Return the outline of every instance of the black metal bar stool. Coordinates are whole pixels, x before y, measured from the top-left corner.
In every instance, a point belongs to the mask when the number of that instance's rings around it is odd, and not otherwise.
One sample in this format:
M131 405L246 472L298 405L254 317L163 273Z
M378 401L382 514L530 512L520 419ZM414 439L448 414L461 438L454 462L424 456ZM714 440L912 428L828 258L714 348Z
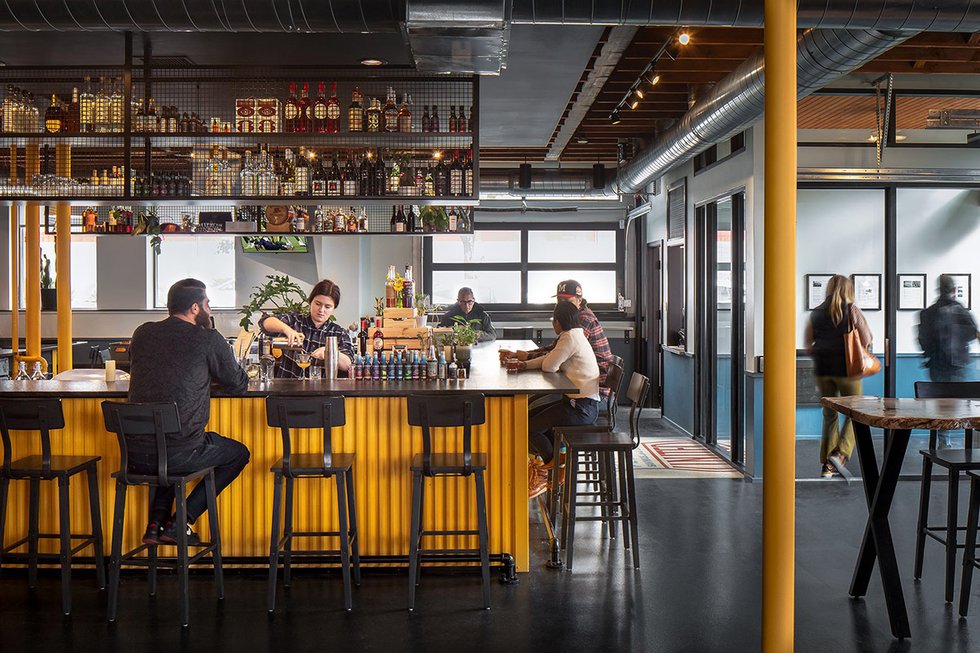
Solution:
M598 429L590 430L578 428L572 430L556 427L567 446L566 483L562 532L562 546L566 551L566 568L571 571L573 562L574 544L574 533L576 521L622 521L624 548L632 550L634 568L639 568L637 517L632 451L639 443L639 421L641 410L650 386L649 378L634 372L627 391L627 396L632 402L629 418L630 433L625 433ZM605 467L609 476L615 476L614 460L618 459L619 498L600 495L596 501L580 501L575 480L578 473L579 454L584 452L596 452L606 459ZM577 517L577 508L582 506L599 507L602 512L600 516Z
M980 565L976 558L976 546L978 531L978 518L980 518L980 473L974 472L968 472L967 477L970 481L970 493L964 552L962 561L963 571L961 582L959 609L960 616L966 617L968 613L972 582L973 570Z
M59 539L62 586L62 608L65 615L71 614L71 557L89 545L93 546L93 555L99 589L105 589L105 576L102 543L102 531L97 473L99 456L51 455L50 431L64 428L65 424L61 399L5 399L0 401L0 426L4 455L3 464L0 470L0 563L4 555L26 543L28 547L29 587L36 587L39 539ZM10 480L27 480L29 484L29 516L28 535L6 547L2 547ZM87 475L91 524L91 534L72 535L70 528L70 499L69 490L71 477L83 472ZM59 492L59 534L39 533L40 482L47 480L57 480ZM9 430L37 431L40 436L42 454L29 456L14 460ZM73 548L72 540L81 540Z
M283 584L288 587L290 580L292 556L340 556L344 587L345 609L352 610L351 583L351 557L353 561L354 583L359 586L361 582L353 472L355 454L332 453L331 434L333 428L346 424L344 396L328 397L266 397L267 425L281 430L284 455L270 468L274 475L274 502L269 564L268 611L273 612L275 608L277 575L280 557L283 561ZM338 521L338 531L297 532L293 531L293 484L295 480L305 478L332 478L336 480ZM318 428L322 430L323 445L321 453L292 453L290 428ZM292 547L294 537L339 537L340 550L312 550L294 551ZM285 523L280 537L283 487L285 483Z
M456 559L463 555L478 555L481 565L484 608L490 610L489 550L484 479L488 458L487 454L471 452L472 426L485 423L485 398L483 394L462 395L441 395L408 395L408 423L422 428L423 453L414 455L411 464L413 476L412 517L410 537L409 590L408 610L414 611L416 587L422 557L438 562L440 557ZM478 523L478 530L427 530L423 529L425 478L450 477L454 476L473 477L475 483ZM432 452L431 427L463 427L462 453L436 453ZM479 536L479 550L423 550L420 543L424 536Z
M966 530L966 526L959 526L957 521L959 490L959 483L962 473L970 471L980 471L980 452L973 449L973 430L965 430L965 449L937 449L937 431L930 431L929 449L919 451L922 456L922 468L914 563L914 579L919 580L922 575L925 539L929 537L942 544L945 550L945 602L953 602L957 550L965 545L958 543L958 532ZM980 382L915 382L915 398L980 399ZM929 506L934 465L944 468L948 471L947 488L947 511L945 524L929 527Z
M185 627L189 624L189 567L211 553L219 601L224 599L223 573L214 475L212 466L186 475L170 475L167 468L167 434L180 434L181 428L176 405L172 403L153 403L139 404L104 401L102 407L106 430L116 434L120 449L120 469L111 475L116 479L108 605L108 620L113 623L116 618L121 568L122 564L147 567L150 595L155 595L157 566L172 567L176 570L181 601L180 608L181 625ZM122 547L127 491L129 486L147 485L150 491L149 506L152 506L154 493L162 488L173 487L175 491L177 534L177 559L158 559L158 547L169 544L144 544L124 553ZM211 541L189 544L186 531L188 486L194 481L205 482L207 512ZM127 442L129 438L153 439L157 455L157 475L129 473L129 459ZM189 555L189 547L201 548L193 556ZM146 558L138 557L144 550L147 554Z

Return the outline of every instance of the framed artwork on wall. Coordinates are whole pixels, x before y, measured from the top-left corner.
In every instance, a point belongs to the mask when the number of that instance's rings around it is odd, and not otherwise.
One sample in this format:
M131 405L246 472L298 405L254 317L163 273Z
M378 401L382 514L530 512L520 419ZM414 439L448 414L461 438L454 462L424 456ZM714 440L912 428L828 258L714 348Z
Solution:
M881 282L882 278L880 274L853 274L851 278L854 289L855 299L855 304L864 311L878 311L882 310L881 296Z
M822 304L826 297L826 288L832 274L807 274L805 277L805 304L806 310L813 310Z
M955 290L954 298L962 304L968 309L972 309L971 274L948 274L953 278Z
M911 311L914 310L923 310L926 306L926 288L927 276L924 274L900 274L898 277L898 303L897 310Z

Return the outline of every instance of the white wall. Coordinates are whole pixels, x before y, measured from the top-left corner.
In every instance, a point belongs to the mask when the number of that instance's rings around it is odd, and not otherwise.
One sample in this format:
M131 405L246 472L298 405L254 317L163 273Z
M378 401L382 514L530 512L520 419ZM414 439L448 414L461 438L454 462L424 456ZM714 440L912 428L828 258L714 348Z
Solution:
M898 189L897 194L897 274L927 274L927 304L934 302L937 296L938 275L945 273L971 274L972 306L976 315L980 298L980 255L980 190L931 188L916 189ZM897 353L918 353L917 329L920 314L916 311L898 311L897 316ZM973 344L974 351L978 349L976 340Z
M803 332L810 316L806 307L806 290L803 277L808 274L884 274L884 191L871 189L804 189L797 192L797 266L796 270L797 348L804 348ZM865 313L873 334L873 350L879 353L884 351L884 310Z

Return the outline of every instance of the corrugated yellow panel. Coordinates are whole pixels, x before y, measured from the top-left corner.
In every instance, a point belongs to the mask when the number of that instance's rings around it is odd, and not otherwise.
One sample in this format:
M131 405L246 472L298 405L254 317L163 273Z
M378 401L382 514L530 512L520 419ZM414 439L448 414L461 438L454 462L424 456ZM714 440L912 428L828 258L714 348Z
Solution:
M421 450L421 430L407 426L405 397L352 397L346 399L347 425L333 432L333 451L355 453L355 488L361 555L408 555L411 502L411 457ZM219 497L223 550L226 556L267 556L271 531L273 478L268 469L281 454L281 432L267 427L263 398L223 398L212 400L208 429L243 442L251 450L251 462L242 475ZM485 477L491 553L509 552L515 557L518 571L528 571L528 504L526 496L527 398L523 396L487 398L487 423L474 429L473 449L489 454L489 468ZM112 472L119 468L119 454L115 436L104 431L99 399L65 399L66 430L52 434L53 454L100 455L99 480L105 547L108 554L114 495ZM425 528L443 530L476 528L475 494L472 479L426 479ZM336 526L336 493L334 480L295 481L294 530L334 530ZM8 544L27 534L27 482L12 482L5 539ZM147 493L142 487L129 490L124 547L135 547L145 528ZM85 532L90 521L84 477L72 480L72 532ZM58 519L56 482L42 483L41 530L57 531ZM321 435L316 431L300 430L293 433L293 452L320 451ZM457 451L461 446L461 429L435 429L434 439L436 450ZM37 437L27 433L14 433L15 456L41 452ZM450 548L476 548L476 539L441 537L425 544ZM41 541L41 551L55 552L57 541ZM308 543L321 548L336 548L336 540ZM207 533L207 516L196 524L202 535Z

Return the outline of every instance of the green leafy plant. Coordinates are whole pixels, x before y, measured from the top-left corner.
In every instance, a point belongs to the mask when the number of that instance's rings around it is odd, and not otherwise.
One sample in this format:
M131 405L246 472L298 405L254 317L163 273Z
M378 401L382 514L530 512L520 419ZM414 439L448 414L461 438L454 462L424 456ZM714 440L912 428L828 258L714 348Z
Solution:
M243 305L240 312L242 316L239 325L244 329L248 329L252 324L251 316L256 312L263 311L275 315L287 313L297 313L304 314L309 311L309 304L305 294L301 288L286 275L268 275L264 284L253 287L253 291L249 296L249 303Z
M375 309L375 313L376 317L383 317L385 306L386 308L386 301L384 297L374 297Z
M160 220L155 208L151 207L144 212L138 213L136 224L133 230L133 235L146 235L150 236L149 243L155 254L159 255L161 251L162 240Z
M417 293L414 295L415 301L415 306L417 311L420 316L439 311L443 309L442 305L432 303L429 296L423 293Z
M425 232L447 232L449 229L449 218L444 207L438 206L425 206L420 209L420 217Z
M452 318L453 324L451 327L452 331L449 335L447 344L458 346L471 346L476 344L479 340L481 321L476 319L468 320L462 316L455 316Z

